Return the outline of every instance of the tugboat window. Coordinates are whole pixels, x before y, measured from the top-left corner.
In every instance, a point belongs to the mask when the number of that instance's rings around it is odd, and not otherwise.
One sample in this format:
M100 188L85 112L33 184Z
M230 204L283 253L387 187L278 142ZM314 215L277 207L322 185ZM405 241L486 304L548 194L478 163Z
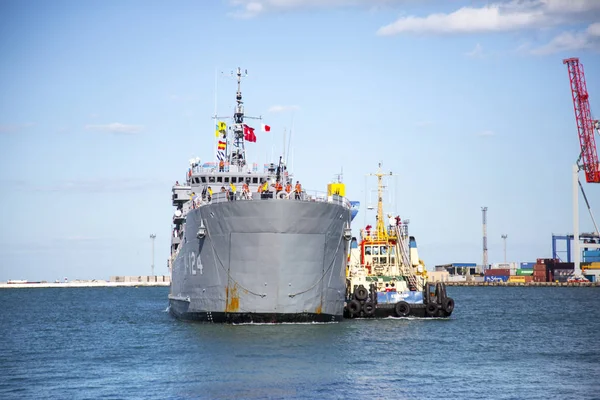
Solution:
M253 178L252 179L252 183L256 184L258 183L258 179L259 178L255 177Z
M225 183L229 183L229 177L224 177L224 181Z
M217 182L221 183L222 181L222 177L220 176L217 177Z
M216 182L215 181L215 177L214 176L210 176L209 178L209 182L212 183Z
M379 253L379 246L373 246L372 254L374 255L378 255Z
M387 253L387 246L381 246L381 255L386 255Z
M371 246L365 246L365 255L371 255Z
M203 176L201 178L202 183L206 183L206 178L207 177Z

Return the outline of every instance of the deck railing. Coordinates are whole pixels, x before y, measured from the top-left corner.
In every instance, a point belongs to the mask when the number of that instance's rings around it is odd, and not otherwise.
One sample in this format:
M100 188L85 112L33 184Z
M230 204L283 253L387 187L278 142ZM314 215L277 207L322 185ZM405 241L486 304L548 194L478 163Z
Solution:
M344 197L337 195L328 196L326 192L314 191L303 191L297 197L295 192L288 194L284 191L276 193L272 192L261 193L255 192L251 192L249 196L239 190L235 193L227 192L221 192L213 193L212 198L208 202L208 198L204 198L197 196L192 207L197 208L204 205L211 204L233 201L291 201L314 202L332 203L341 205L347 209L351 208L350 202Z
M222 170L217 163L212 162L208 162L201 165L197 165L191 168L191 172L194 174L209 174L219 172L246 173L250 172L255 173L261 172L266 173L270 170L277 168L277 165L252 163L253 164L242 167L226 162Z

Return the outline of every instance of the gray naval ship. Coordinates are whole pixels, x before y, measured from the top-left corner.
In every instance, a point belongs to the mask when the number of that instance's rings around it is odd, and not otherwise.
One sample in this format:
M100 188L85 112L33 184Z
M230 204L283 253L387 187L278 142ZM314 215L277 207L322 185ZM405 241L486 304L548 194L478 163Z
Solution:
M176 184L172 189L172 202L176 208L173 218L171 254L169 265L172 277L169 298L170 312L179 319L221 323L334 322L342 320L345 297L345 273L350 239L351 204L344 196L343 183L327 184L328 192L310 192L296 186L283 158L277 163L259 165L246 162L246 141L254 142L257 138L245 122L241 85L242 72L238 67L236 102L232 122L228 126L223 122L217 122L218 145L217 162L201 164L198 159L191 160L185 184ZM288 184L295 185L291 193Z

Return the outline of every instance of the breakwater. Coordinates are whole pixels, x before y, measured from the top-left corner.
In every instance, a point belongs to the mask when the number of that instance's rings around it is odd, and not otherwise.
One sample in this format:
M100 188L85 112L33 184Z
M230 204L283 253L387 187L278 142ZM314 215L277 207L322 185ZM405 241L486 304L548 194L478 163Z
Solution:
M50 282L42 281L38 282L26 281L16 281L0 282L0 289L19 288L71 288L94 287L151 287L170 286L170 276L111 276L109 280L77 280L61 282Z
M482 282L476 281L468 282L463 281L459 282L443 282L448 286L507 286L530 287L600 287L600 282L504 282L500 281L494 282Z

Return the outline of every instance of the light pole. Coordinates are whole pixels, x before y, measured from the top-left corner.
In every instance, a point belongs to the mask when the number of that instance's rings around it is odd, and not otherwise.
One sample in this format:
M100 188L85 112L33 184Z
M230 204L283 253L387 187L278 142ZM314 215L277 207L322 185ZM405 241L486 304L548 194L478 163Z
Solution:
M152 241L152 257L151 272L151 276L154 276L154 244L156 236L156 234L150 234L150 238Z
M501 235L501 237L504 241L504 261L505 265L507 263L506 250L506 244L507 234L505 234Z

